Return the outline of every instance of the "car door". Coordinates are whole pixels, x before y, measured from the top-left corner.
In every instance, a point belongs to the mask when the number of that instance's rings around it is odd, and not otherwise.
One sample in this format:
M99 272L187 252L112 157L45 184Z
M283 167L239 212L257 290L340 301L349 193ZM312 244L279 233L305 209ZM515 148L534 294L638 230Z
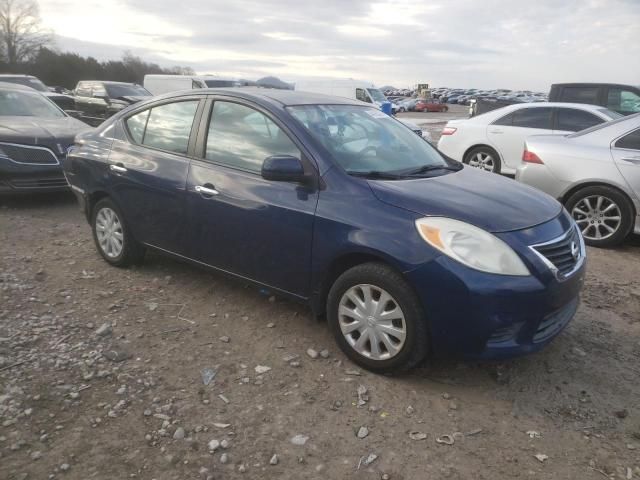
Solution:
M590 112L584 110L573 108L555 108L553 132L555 134L566 134L579 131L605 122L606 120Z
M638 198L640 198L640 129L636 129L615 140L612 144L611 152L614 160L617 166L628 185L634 191Z
M185 228L184 195L189 165L188 157L192 129L198 110L200 97L184 97L177 100L157 104L131 114L118 123L121 129L113 143L109 159L110 189L116 201L123 210L136 240L175 253L184 254L185 249L184 238Z
M519 109L498 119L491 124L487 126L486 133L489 142L499 153L503 166L516 169L521 163L525 140L529 135L552 134L552 107L535 107L531 106Z
M198 143L199 159L192 159L187 184L187 211L189 226L190 256L201 262L215 267L303 297L309 295L310 265L313 225L318 196L317 188L300 184L265 180L260 174L263 160L271 155L282 154L293 155L302 160L306 173L315 174L316 168L297 141L287 131L286 127L274 117L256 106L236 100L217 98L211 101L202 120Z

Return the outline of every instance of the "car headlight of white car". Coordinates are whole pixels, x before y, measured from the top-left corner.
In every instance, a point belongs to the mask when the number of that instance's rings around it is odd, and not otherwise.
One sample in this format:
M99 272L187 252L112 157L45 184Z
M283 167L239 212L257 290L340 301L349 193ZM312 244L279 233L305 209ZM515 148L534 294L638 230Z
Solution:
M446 255L471 268L485 272L503 275L528 276L530 272L512 248L499 238L484 230L468 223L444 217L425 217L415 221L418 232L426 242Z

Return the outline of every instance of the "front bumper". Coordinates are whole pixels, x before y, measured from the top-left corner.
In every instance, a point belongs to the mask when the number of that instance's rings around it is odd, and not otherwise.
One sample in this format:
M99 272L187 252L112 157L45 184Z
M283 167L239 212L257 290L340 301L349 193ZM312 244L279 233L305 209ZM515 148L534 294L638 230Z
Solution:
M65 191L70 188L63 174L61 165L35 165L14 163L7 160L0 160L0 194L12 194Z
M440 256L435 260L404 274L421 298L430 327L432 352L438 357L451 356L472 359L496 359L512 357L539 351L564 329L572 319L578 307L579 295L584 279L586 263L583 259L568 277L559 277L527 246L544 242L559 236L570 228L571 222L564 213L558 219L524 231L507 233L498 235L518 252L533 275L523 277L489 274L471 269L445 256Z

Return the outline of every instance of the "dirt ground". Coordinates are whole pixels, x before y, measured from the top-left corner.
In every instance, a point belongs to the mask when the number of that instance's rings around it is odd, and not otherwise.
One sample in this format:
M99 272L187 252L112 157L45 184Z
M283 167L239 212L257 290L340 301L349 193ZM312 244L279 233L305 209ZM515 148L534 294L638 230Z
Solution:
M636 237L617 250L589 250L589 268L581 306L572 324L545 350L537 355L501 363L469 363L439 360L398 377L378 376L354 367L336 347L324 323L313 320L306 308L228 279L151 253L143 266L127 269L110 268L95 251L89 228L70 195L0 201L0 479L227 479L231 478L416 479L565 479L640 478L640 242ZM203 385L204 368L216 373L214 379ZM328 356L312 359L306 352L311 348Z

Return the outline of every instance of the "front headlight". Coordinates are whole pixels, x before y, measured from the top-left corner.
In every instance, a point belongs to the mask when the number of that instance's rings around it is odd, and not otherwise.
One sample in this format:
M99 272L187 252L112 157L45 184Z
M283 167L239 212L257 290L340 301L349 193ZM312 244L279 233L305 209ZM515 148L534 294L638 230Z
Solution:
M416 226L422 238L432 246L448 256L473 269L496 274L524 276L530 275L529 270L515 252L505 242L488 232L465 222L443 217L428 217L416 220Z

